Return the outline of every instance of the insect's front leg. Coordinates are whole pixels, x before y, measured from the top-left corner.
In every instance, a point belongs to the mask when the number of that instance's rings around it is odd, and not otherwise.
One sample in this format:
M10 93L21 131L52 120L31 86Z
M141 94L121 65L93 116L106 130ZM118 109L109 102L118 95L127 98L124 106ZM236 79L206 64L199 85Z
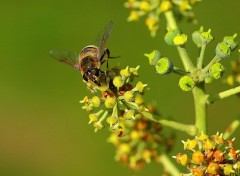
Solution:
M107 64L107 70L108 68L108 59L118 58L119 56L114 57L110 56L110 51L107 47L103 52L100 58L100 61L102 65L106 60ZM105 60L104 57L107 53L107 57Z

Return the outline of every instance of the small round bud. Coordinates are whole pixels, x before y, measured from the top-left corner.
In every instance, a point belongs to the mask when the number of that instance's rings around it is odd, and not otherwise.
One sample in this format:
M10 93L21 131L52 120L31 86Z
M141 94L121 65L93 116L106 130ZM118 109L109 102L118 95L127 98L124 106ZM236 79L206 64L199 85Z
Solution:
M207 173L212 174L219 174L219 169L220 169L218 164L213 162L209 164L207 168Z
M164 57L160 58L157 62L155 66L157 73L161 74L162 75L166 75L170 74L173 70L173 64L167 57Z
M161 12L165 12L171 9L172 8L172 4L169 0L166 0L162 1L159 8L160 8Z
M99 87L98 85L98 89L102 92L106 91L108 88L108 86L106 84L102 83Z
M120 75L122 76L129 77L131 74L128 67L125 69L120 70Z
M147 84L143 84L140 80L136 85L137 90L141 93L143 92L144 88L145 86L146 88Z
M128 144L124 143L123 143L119 145L118 152L121 154L128 154L131 150L130 146Z
M94 107L99 107L101 102L99 97L98 96L94 96L91 100L91 104L92 103Z
M223 42L227 43L230 47L231 51L235 50L237 46L237 41L236 43L235 39L237 36L237 34L232 35L234 36L228 36L224 37Z
M193 168L191 171L193 176L204 176L204 173L202 168L196 167L198 168Z
M124 118L127 119L131 119L129 120L134 119L135 119L134 114L134 110L127 110L123 115Z
M196 164L200 164L204 161L204 157L203 153L199 151L195 151L192 155L192 162Z
M204 149L207 150L213 149L215 147L214 143L210 140L206 140L203 145Z
M127 20L130 21L137 21L139 19L139 15L137 11L133 10L130 12L129 18L128 16Z
M225 70L224 66L220 63L216 63L214 64L213 64L209 70L209 71L211 75L214 79L218 79L223 76L223 75L225 71Z
M123 86L124 82L124 81L120 76L116 76L113 80L113 82L114 86L118 87L118 88Z
M180 30L178 29L174 30L170 30L165 34L164 39L166 43L170 46L174 46L174 42L173 41L175 37L179 34L180 34Z
M139 105L141 105L144 101L144 100L141 94L137 93L139 94L136 94L134 102Z
M181 77L179 81L179 85L182 90L185 91L190 91L195 85L195 83L193 79L189 76L188 76L184 75L186 76Z
M187 41L187 35L183 34L177 34L176 38L175 36L173 40L174 45L179 46L180 46L184 45Z
M187 154L183 154L179 153L178 155L177 153L176 160L177 162L184 166L187 164L188 158Z
M112 116L110 117L108 117L106 121L107 121L108 124L109 122L110 126L111 126L117 123L117 118Z
M224 166L224 174L226 175L230 175L232 173L233 169L232 165L230 164L228 164Z
M145 1L141 1L139 8L140 10L145 11L146 11L146 12L150 10L151 6L150 6L149 2Z
M206 44L210 43L213 39L213 36L211 34L211 29L210 29L206 32L201 32L202 42Z
M144 56L146 56L149 60L149 64L152 65L156 65L156 62L160 59L161 55L161 53L157 50L153 50L152 52L148 54L144 54Z
M202 41L201 32L199 31L194 31L192 34L192 39L193 41L197 46L199 49L201 47L203 42Z
M98 116L95 114L89 114L89 116L90 122L88 123L95 122L99 121L98 120Z
M124 96L124 100L127 102L129 102L133 101L134 97L134 92L132 91L126 91L123 96Z
M114 107L116 103L116 99L112 97L107 97L105 101L105 104L106 108L113 108Z
M231 53L231 51L230 46L226 43L224 42L222 42L218 44L216 48L216 55L221 59L225 59L229 57Z

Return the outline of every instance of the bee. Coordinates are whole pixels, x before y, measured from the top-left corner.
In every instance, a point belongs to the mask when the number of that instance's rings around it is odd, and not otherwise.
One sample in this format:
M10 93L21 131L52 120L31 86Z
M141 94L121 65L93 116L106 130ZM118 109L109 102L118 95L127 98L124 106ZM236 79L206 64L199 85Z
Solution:
M100 86L104 79L106 84L106 82L107 72L100 69L101 66L105 61L107 65L107 70L108 68L108 59L111 58L119 58L117 57L112 57L110 56L110 52L108 48L105 48L106 43L109 37L112 30L113 23L111 20L106 26L102 32L100 34L97 39L97 45L89 45L85 47L81 50L79 54L75 53L76 52L62 51L50 51L50 53L53 57L59 61L67 64L73 67L79 71L81 72L84 81L88 82L92 82L98 86Z

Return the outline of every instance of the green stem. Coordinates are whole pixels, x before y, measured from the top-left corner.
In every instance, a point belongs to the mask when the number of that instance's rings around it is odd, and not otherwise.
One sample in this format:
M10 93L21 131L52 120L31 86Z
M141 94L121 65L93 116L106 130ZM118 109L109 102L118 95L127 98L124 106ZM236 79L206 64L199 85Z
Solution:
M150 113L145 111L141 113L143 114L143 116L150 120L165 126L181 131L185 132L190 135L192 136L196 135L196 131L197 131L194 125L188 125L173 121L163 119L159 120L158 120Z
M194 69L194 68L193 64L186 51L186 49L181 46L177 46L177 49L183 64L186 71L190 71Z
M239 93L240 93L240 86L233 88L219 93L214 95L207 95L206 98L206 102L209 104L216 102L215 101L223 99L236 94Z
M169 29L172 30L178 29L178 28L174 15L172 11L168 11L164 13L168 24Z
M240 125L240 120L238 119L236 120L235 120L228 126L223 135L224 140L225 139L229 139L231 135L235 132Z
M167 155L163 153L163 154L160 155L160 160L167 172L168 172L173 176L179 176L180 174L180 173L173 163L171 161Z
M203 73L208 72L208 71L213 64L220 61L221 59L216 56L211 60L211 61L202 71Z
M195 108L195 120L196 118L195 124L197 128L198 132L199 133L203 132L203 133L207 134L207 104L205 100L205 96L204 83L200 83L202 84L196 85L193 89L193 93Z
M188 72L187 72L179 68L175 67L174 66L173 73L180 75L187 75L190 73Z
M203 61L206 48L206 44L203 44L201 48L200 54L197 65L197 68L201 69L203 65Z

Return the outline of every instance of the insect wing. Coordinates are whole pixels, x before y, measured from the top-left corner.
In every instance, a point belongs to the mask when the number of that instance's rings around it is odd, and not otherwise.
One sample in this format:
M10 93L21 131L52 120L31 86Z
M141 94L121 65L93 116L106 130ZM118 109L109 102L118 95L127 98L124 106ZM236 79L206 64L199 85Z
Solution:
M51 52L50 50L50 55L57 60L61 62L65 63L74 67L74 68L78 68L78 61L79 55L77 53L68 51L60 51L52 50Z
M113 23L111 20L106 26L99 34L97 38L96 43L99 48L100 53L102 53L104 51L106 43L109 37L112 30L113 24Z

